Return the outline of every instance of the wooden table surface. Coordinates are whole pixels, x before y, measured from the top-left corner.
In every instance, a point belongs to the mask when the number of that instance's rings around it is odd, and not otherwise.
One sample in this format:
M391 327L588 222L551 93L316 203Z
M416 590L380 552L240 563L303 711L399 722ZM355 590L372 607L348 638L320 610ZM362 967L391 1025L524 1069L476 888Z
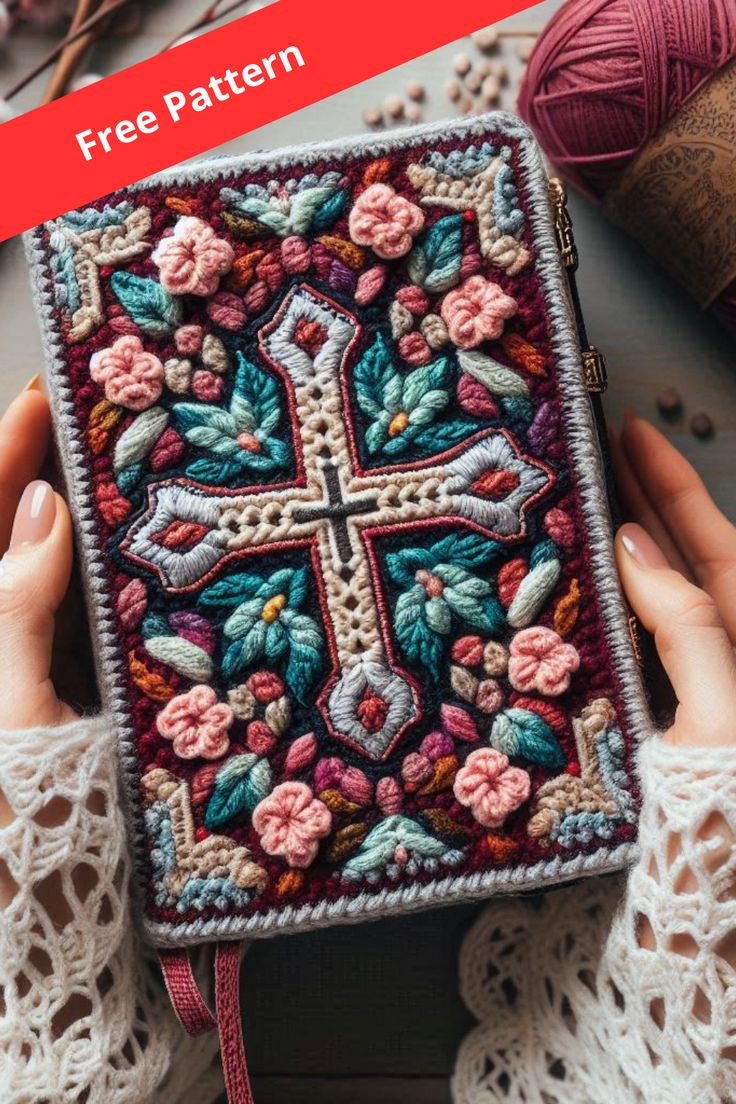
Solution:
M478 912L477 907L454 907L414 917L263 942L252 948L243 967L246 1038L259 1104L299 1104L317 1099L324 1104L446 1104L450 1096L447 1081L458 1043L472 1024L457 995L456 972L460 938ZM627 405L656 420L656 396L666 385L678 387L685 401L686 416L666 430L699 470L724 511L736 519L736 359L732 341L698 311L649 260L584 201L573 197L571 205L581 257L580 288L591 339L608 355L610 386L605 402L608 418L620 420ZM403 90L408 80L418 79L427 86L426 119L441 119L451 113L443 89L458 49L475 53L468 41L453 44L241 138L216 152L232 152L361 132L363 108ZM40 368L42 357L19 239L0 247L0 410ZM140 35L98 48L91 65L105 74L155 53L204 7L202 0L166 0L151 6ZM49 45L41 36L24 34L0 58L0 87L8 84ZM505 23L504 28L540 28L562 0L548 0ZM699 442L687 431L687 418L696 410L708 411L716 424L715 438ZM514 39L503 45L513 80L502 105L511 110L520 66ZM33 107L44 84L39 80L22 96L20 107Z

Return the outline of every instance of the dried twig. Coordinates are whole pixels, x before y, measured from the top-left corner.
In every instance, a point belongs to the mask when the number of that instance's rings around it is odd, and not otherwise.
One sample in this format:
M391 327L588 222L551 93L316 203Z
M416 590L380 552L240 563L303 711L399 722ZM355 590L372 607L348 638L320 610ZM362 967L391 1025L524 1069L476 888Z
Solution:
M94 39L94 32L91 32L65 47L58 58L52 75L41 102L43 104L50 102L63 94L76 70L86 53L89 46ZM100 6L101 0L78 0L76 9L69 28L70 33L77 30L96 10Z
M108 19L112 14L129 4L132 0L111 0L104 10L100 9L86 20L74 31L69 33L5 93L3 98L8 101L15 96L59 57L66 47L85 35L91 30Z
M244 6L251 0L234 0L228 5L218 11L224 0L214 0L199 17L194 20L182 30L162 48L161 52L164 52L176 44L180 39L224 18L232 12Z
M12 99L34 79L64 54L67 49L81 40L84 41L84 50L103 33L107 21L113 13L130 4L134 0L103 0L99 8L76 27L72 27L67 34L4 94L3 99L8 100ZM210 3L202 14L183 29L168 43L162 49L161 53L170 48L183 37L220 20L240 8L244 7L251 0L234 0L222 7L223 0L215 0ZM66 85L74 70L70 68L66 76ZM49 102L48 90L43 102Z

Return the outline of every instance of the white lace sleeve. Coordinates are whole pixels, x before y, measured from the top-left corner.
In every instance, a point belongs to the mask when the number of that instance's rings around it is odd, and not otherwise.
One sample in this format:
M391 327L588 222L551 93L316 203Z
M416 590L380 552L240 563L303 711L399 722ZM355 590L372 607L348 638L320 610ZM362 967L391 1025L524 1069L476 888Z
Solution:
M0 1031L0 1081L3 1104L26 1104L42 1100L48 1104L147 1104L155 1099L158 1104L210 1104L223 1086L214 1064L215 1038L189 1039L176 1022L152 961L144 958L132 927L128 896L130 868L117 792L115 744L104 717L51 729L0 733Z
M519 1104L536 1100L548 1104L586 1104L619 1101L634 1104L716 1104L736 1100L736 899L733 885L736 868L736 756L733 749L675 749L654 738L641 750L641 768L644 802L641 825L641 855L626 884L622 879L591 880L550 894L540 901L504 901L489 906L466 938L461 955L461 988L465 1002L480 1022L461 1045L453 1081L454 1104Z

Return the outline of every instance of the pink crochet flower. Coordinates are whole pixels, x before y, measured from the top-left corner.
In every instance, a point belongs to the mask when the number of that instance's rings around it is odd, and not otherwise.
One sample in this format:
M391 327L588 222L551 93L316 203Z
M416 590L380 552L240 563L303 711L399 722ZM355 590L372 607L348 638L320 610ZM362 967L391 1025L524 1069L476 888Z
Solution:
M570 684L571 675L579 669L580 657L574 646L564 642L556 632L546 627L538 626L522 630L511 641L508 671L510 682L516 690L526 693L532 691L548 696L556 696L565 692Z
M195 217L188 216L179 219L172 235L162 238L151 258L159 266L161 285L172 294L208 296L217 292L221 276L231 269L234 259L234 251L228 242L218 237L213 229L204 221Z
M459 288L448 293L441 304L440 313L446 325L451 339L456 346L463 349L475 348L484 341L498 339L503 332L505 321L516 314L519 306L514 299L506 295L499 286L479 275L468 278Z
M425 221L424 214L418 206L396 193L392 187L386 184L377 183L369 186L356 200L349 217L349 228L351 237L357 244L370 247L380 257L389 260L404 256L412 247L414 237L422 230Z
M466 760L465 764L457 773L453 788L455 797L463 805L470 808L476 821L488 828L499 828L509 815L528 799L530 792L530 778L527 772L520 768L510 766L508 757L492 748L481 748L471 753Z
M172 699L157 717L157 729L166 740L172 740L174 753L182 759L193 759L199 757L210 760L220 759L227 751L229 746L228 732L233 722L233 712L229 706L219 702L216 692L210 686L198 685L187 692Z
M317 853L320 839L329 834L332 824L332 815L325 804L313 796L312 790L303 782L291 781L277 785L271 793L256 806L252 816L252 825L259 834L262 847L269 855L282 855L291 867L306 868L312 863Z
M158 357L145 351L140 338L133 335L125 335L118 338L111 347L94 353L90 361L90 375L95 382L104 386L105 394L108 401L135 411L142 411L153 405L159 398L163 390L164 368Z

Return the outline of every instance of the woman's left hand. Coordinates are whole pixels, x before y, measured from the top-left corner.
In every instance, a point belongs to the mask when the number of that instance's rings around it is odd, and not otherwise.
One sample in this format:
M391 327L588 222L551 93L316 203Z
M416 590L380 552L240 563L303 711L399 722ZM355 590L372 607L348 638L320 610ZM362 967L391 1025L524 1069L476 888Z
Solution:
M49 404L35 381L13 401L0 422L0 619L0 728L9 729L55 725L75 719L75 711L60 700L51 679L52 654L57 613L70 582L73 550L71 521L66 503L48 483L38 478L51 441Z

